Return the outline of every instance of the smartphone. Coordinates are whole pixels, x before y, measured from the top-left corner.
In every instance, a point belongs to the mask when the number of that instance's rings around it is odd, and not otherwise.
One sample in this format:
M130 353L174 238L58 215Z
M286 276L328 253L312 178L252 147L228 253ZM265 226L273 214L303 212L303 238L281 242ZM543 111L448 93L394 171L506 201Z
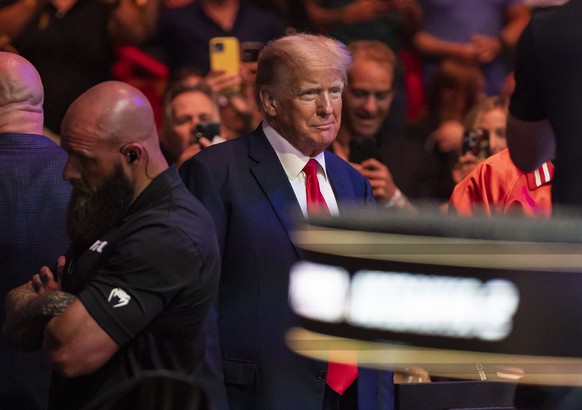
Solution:
M260 42L244 42L240 44L241 50L241 62L257 62L260 51L264 46L264 43Z
M373 138L361 137L352 137L350 141L350 162L357 163L361 163L366 160L370 158L378 158L378 149L375 141Z
M487 130L479 129L474 129L472 130L466 130L463 135L462 142L462 150L463 154L470 152L476 157L480 159L484 159L490 156L489 137L489 133Z
M238 75L241 57L239 41L236 37L215 37L209 40L210 66L212 70L223 70L231 74Z
M216 122L204 122L197 125L194 132L197 139L204 137L211 141L212 141L215 136L220 135L220 124Z

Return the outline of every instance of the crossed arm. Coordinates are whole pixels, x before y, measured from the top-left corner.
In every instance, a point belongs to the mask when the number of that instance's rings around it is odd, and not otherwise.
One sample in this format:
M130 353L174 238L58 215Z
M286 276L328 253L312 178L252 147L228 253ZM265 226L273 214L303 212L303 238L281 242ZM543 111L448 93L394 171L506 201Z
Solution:
M60 290L60 282L55 281L51 270L45 266L27 283L12 290L6 298L6 306L7 318L3 328L4 335L9 342L30 349L37 349L42 346L48 353L54 370L67 377L74 377L93 373L108 361L119 348L115 341L105 332L87 311L82 303L74 295Z

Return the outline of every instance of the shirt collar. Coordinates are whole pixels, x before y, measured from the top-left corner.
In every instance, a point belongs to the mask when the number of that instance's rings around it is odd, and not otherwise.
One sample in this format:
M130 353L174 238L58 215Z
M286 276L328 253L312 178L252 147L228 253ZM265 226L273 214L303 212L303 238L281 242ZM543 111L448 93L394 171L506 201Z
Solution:
M152 206L151 204L156 202L159 198L163 198L167 193L178 185L182 183L181 178L175 165L172 165L155 177L133 202L130 206L125 218L129 217L131 215L144 210Z
M263 121L262 128L270 144L275 151L280 161L289 180L294 180L300 175L303 169L311 157L305 155L298 150L274 129L267 121ZM317 155L318 156L313 157L319 164L323 171L323 175L327 181L327 177L324 151Z

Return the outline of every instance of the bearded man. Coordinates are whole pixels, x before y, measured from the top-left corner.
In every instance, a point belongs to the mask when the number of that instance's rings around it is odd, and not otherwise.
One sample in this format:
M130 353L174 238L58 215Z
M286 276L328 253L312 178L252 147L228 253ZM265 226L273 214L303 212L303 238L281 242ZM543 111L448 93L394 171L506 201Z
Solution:
M63 121L61 143L68 156L63 175L73 186L68 215L68 229L72 245L67 257L59 257L56 271L45 266L27 283L11 291L7 298L7 319L3 332L12 343L31 348L44 347L54 368L48 408L69 409L83 408L120 385L149 370L168 370L194 376L198 380L212 383L212 376L204 364L207 335L215 327L207 317L217 289L220 267L218 245L212 220L201 204L187 191L174 167L169 167L160 150L152 109L144 95L134 88L121 82L106 82L89 89L71 105Z

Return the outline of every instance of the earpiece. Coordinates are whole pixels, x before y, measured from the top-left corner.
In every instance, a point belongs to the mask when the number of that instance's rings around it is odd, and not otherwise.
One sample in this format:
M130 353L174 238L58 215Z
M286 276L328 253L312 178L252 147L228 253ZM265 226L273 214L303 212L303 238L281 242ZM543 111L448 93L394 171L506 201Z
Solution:
M128 151L124 154L128 157L130 163L135 162L133 161L137 160L137 155L135 151Z

